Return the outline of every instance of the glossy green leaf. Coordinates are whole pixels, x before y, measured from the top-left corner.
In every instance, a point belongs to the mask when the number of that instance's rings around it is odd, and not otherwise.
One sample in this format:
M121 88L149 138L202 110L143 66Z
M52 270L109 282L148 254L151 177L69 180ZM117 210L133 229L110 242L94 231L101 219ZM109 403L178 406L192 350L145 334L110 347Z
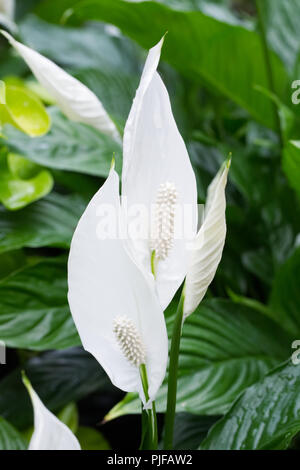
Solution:
M82 450L110 450L111 448L109 444L105 438L101 433L94 429L89 427L84 426L80 426L76 434L76 436L80 443Z
M295 365L287 362L270 373L264 379L248 388L237 400L226 415L213 427L206 440L201 444L201 449L217 450L273 450L287 449L293 438L300 430L300 398L299 394L300 378L300 365Z
M54 25L33 15L29 15L20 23L20 37L22 41L30 47L36 50L69 71L74 72L89 69L99 70L105 73L124 75L138 74L140 70L140 48L122 35L110 34L105 25L97 23L84 24L80 27L66 27L60 24ZM59 0L56 4L58 11L63 0ZM52 5L56 0L51 0Z
M16 429L9 423L5 419L0 416L0 450L26 450L26 442Z
M294 335L300 335L300 313L299 309L300 295L299 285L300 263L300 247L294 253L281 267L278 271L273 282L270 302L270 306L273 312L274 317L277 321Z
M11 85L7 85L5 95L6 100L5 104L0 104L0 123L3 125L8 123L16 127L27 134L31 137L34 137L42 135L48 132L51 122L49 116L44 107L41 103L30 91L23 88Z
M177 413L175 418L173 446L174 450L194 450L198 449L199 445L206 436L208 432L211 427L216 421L219 417L203 416L199 416L191 414L185 413Z
M220 93L225 95L250 112L255 119L270 127L274 127L274 118L272 105L267 98L259 94L253 87L259 85L268 89L268 83L263 52L259 35L255 32L244 27L219 21L199 11L177 11L153 1L143 2L128 2L121 0L115 0L113 9L110 0L85 0L73 8L77 18L99 20L114 24L148 50L168 31L163 52L163 57L184 74L195 80L206 83ZM288 82L284 68L276 56L272 54L271 60L274 71L275 83L275 90L279 97L285 99Z
M66 258L44 259L33 266L26 267L0 282L0 340L4 341L8 347L26 348L33 350L60 349L81 344L68 307L67 298Z
M19 155L11 154L6 155L3 151L0 155L0 201L8 210L18 210L48 194L52 190L53 184L53 179L51 173L48 171L43 169Z
M284 171L292 188L294 188L300 196L300 141L289 141L285 147L283 153L283 163L282 161Z
M26 361L22 366L35 389L45 404L52 412L57 413L71 402L75 402L93 393L109 395L112 404L120 394L118 390L113 387L100 365L92 356L81 348L70 348L65 350L46 352L39 356L34 356ZM17 368L0 381L0 414L18 428L23 430L32 425L33 421L32 407L28 395L21 380L21 369ZM95 416L95 423L102 417Z
M5 129L6 143L14 152L21 153L27 158L43 166L55 169L65 170L106 177L109 171L113 154L116 153L116 157L120 167L120 160L121 150L119 145L115 141L86 125L72 122L62 115L56 108L52 108L49 112L52 119L52 127L50 131L47 135L33 139L20 132L12 127L6 126Z
M25 247L35 248L49 246L68 248L70 244L72 236L78 221L85 208L87 201L78 195L61 195L57 193L52 193L43 199L17 212L12 213L0 207L0 253Z
M238 395L248 386L256 382L271 368L289 355L291 339L270 319L253 309L242 306L229 301L213 299L202 302L194 314L189 317L184 325L181 343L179 370L177 402L177 412L186 412L194 414L211 415L222 414L227 410ZM128 394L123 401L110 411L106 418L109 420L128 413L137 413L141 410L139 402L135 394ZM164 412L166 404L166 381L157 394L156 404L157 410ZM166 319L169 333L171 329L173 317Z
M7 276L13 272L18 270L26 265L26 257L22 250L14 250L9 252L0 254L0 279L7 277Z

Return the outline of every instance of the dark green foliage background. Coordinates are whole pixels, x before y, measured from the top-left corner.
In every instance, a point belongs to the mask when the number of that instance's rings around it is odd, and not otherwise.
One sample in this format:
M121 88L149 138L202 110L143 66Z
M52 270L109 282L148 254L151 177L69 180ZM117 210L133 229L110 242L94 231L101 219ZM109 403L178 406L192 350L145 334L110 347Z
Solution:
M175 118L188 148L197 179L199 202L205 202L207 186L230 151L233 155L227 190L227 217L228 233L223 257L214 280L203 302L185 324L181 345L175 442L175 449L274 449L299 448L300 414L300 366L291 361L293 341L300 340L300 124L300 105L292 104L292 83L300 77L300 6L293 0L262 0L262 18L265 25L274 84L271 94L262 40L258 27L255 2L243 0L162 0L141 2L125 0L18 0L16 14L18 29L16 35L20 40L50 58L84 83L98 95L122 133L148 50L168 30L159 70L168 88ZM5 160L9 151L20 154L38 170L47 169L54 179L54 188L46 196L14 212L0 204L0 338L8 347L6 365L0 365L0 449L25 449L32 430L32 407L20 378L23 368L47 407L62 418L79 437L83 448L100 449L138 447L140 403L134 394L124 395L113 387L97 362L82 349L67 303L66 261L72 235L85 206L107 176L112 156L115 151L118 172L122 166L122 149L109 138L83 124L71 123L54 105L48 107L52 122L51 130L45 136L33 138L10 126L5 126L0 139L0 158ZM18 77L26 81L33 79L25 64L0 38L0 79ZM166 385L165 381L157 397L161 434L166 401ZM166 311L167 326L170 333L176 304L175 300ZM280 130L273 110L280 117ZM0 185L4 182L0 164Z

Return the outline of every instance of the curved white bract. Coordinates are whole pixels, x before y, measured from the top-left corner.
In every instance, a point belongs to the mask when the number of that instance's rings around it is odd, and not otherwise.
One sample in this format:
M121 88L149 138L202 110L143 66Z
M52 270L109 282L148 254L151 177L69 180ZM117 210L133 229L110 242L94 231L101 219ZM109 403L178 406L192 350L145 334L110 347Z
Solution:
M120 135L115 125L107 113L102 104L93 92L83 84L54 63L42 55L17 41L10 35L2 30L2 34L6 36L12 46L15 48L25 61L38 81L56 101L63 113L71 120L87 124L95 128L119 142L121 141Z
M204 219L203 223L194 241L190 244L189 265L185 283L184 318L193 313L203 298L207 290L215 275L218 266L221 259L226 237L226 221L225 217L226 205L225 190L230 162L226 162L213 180L208 189L207 200L205 208Z
M169 183L173 187L176 194L176 203L172 213L173 218L168 226L174 227L174 240L168 240L164 243L157 242L158 247L165 246L166 255L159 256L155 263L155 280L158 294L162 307L166 308L184 279L187 269L186 241L195 236L197 225L197 194L195 177L185 145L176 125L173 115L168 94L162 80L156 70L159 62L163 39L150 50L146 62L141 79L124 131L123 171L122 178L122 194L128 210L136 205L141 205L149 215L159 196L161 188ZM147 275L151 277L151 255L152 249L155 244L151 238L151 231L152 227L150 222L146 238L131 238L128 248L134 259Z
M15 0L0 0L0 13L3 13L8 19L12 21L14 20L15 6Z
M165 376L168 353L168 341L164 316L155 291L146 280L144 275L128 254L121 236L119 220L120 216L119 183L118 174L112 169L107 180L90 202L79 222L72 240L68 266L69 302L73 318L85 349L93 355L106 371L114 385L127 392L138 392L145 405L145 401L138 366L144 358L148 374L150 400L153 400ZM126 343L126 331L129 336Z
M34 414L34 431L29 444L28 450L81 450L80 445L77 439L70 429L45 407L37 394L32 387L29 381L26 377L23 377L23 381L29 393L32 402Z

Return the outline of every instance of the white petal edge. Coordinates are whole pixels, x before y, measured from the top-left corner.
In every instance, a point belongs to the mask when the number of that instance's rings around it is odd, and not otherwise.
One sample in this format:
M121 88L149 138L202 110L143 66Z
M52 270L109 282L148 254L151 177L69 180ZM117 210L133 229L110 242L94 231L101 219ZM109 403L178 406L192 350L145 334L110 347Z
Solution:
M114 385L127 392L138 392L145 405L145 399L141 384L139 369L131 364L124 356L113 332L113 322L116 317L125 315L130 318L140 333L146 352L146 366L148 374L150 400L153 400L165 376L168 356L168 340L164 316L154 289L150 287L141 271L128 254L123 241L117 234L115 238L109 236L105 239L101 239L101 226L110 210L115 216L114 222L118 225L120 213L119 180L117 173L112 169L107 180L90 202L79 222L72 240L68 265L69 304L74 321L85 349L93 355L105 370Z
M214 277L222 256L226 235L226 219L225 215L226 209L226 202L225 191L230 163L228 160L222 167L211 183L208 189L203 223L195 239L191 244L189 258L189 266L186 278L184 290L185 299L184 302L184 319L194 312L202 300L208 288Z
M173 116L169 97L165 85L156 70L159 62L163 39L150 50L146 61L141 80L125 127L123 145L122 203L124 200L129 208L136 204L141 204L148 209L148 215L152 206L156 203L157 195L161 184L168 182L174 183L178 195L175 213L175 226L182 229L185 224L179 224L180 216L184 208L191 213L191 221L189 233L180 233L175 237L174 245L166 259L158 261L155 281L159 298L163 309L167 307L179 287L183 281L187 271L187 259L186 246L187 236L190 240L196 235L197 221L197 192L195 175L183 140L179 132ZM134 240L129 244L129 251L151 282L151 271L149 239Z
M2 12L9 20L13 21L14 17L15 9L15 0L0 0L0 12Z
M63 70L53 62L37 52L17 41L5 31L0 32L4 35L25 61L39 82L56 101L62 112L71 120L87 124L95 128L120 143L121 139L119 132L100 101L92 91L82 83Z
M29 393L32 402L34 413L34 431L29 444L28 450L81 450L80 444L75 436L68 427L46 408L35 391L27 378L23 376L23 381Z

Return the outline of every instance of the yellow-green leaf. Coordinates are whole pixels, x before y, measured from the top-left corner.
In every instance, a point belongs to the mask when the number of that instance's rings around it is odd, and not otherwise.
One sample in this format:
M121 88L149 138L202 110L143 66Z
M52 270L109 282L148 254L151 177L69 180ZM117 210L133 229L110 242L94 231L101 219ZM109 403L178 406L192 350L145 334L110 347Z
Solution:
M51 123L50 118L45 108L42 104L39 99L34 96L35 95L28 90L14 85L7 85L5 92L6 104L0 104L0 121L2 125L8 123L21 130L30 136L33 137L42 135L48 132Z
M30 203L39 199L47 194L52 190L53 184L53 178L50 172L18 155L12 154L7 156L4 151L0 156L0 201L8 210L17 210L22 208Z

